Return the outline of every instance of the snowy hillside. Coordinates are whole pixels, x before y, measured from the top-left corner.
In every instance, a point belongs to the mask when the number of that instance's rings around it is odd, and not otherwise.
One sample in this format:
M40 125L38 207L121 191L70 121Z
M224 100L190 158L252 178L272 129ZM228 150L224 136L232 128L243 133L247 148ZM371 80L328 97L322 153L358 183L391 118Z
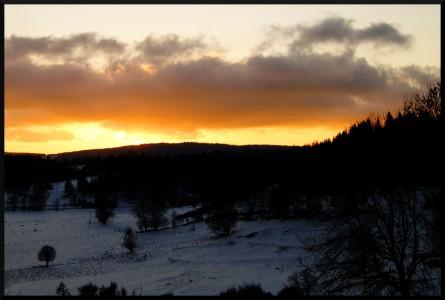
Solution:
M129 225L136 229L135 220L127 208L118 208L115 212L115 217L106 225L98 224L94 217L94 210L86 209L49 210L38 212L9 211L5 213L5 292L9 295L54 295L57 286L62 280L74 295L78 293L76 288L89 282L108 285L110 281L114 281L128 290L147 295L158 295L166 293L177 295L215 295L227 288L247 282L259 282L265 290L276 293L284 286L288 277L296 268L299 257L304 257L300 239L316 234L317 226L306 221L266 221L238 222L236 232L229 237L218 239L212 237L206 225L202 222L151 232L137 234L139 245L134 254L130 254L120 245L124 229ZM58 253L55 259L47 269L37 259L37 253L42 246L47 244L53 246ZM178 213L187 212L191 207L175 208Z

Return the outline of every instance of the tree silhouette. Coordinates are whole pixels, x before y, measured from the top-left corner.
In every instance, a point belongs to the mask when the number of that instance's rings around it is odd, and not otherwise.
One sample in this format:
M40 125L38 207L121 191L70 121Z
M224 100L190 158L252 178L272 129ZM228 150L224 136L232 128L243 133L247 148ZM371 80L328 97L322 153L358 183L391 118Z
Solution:
M137 225L140 231L148 231L150 228L156 231L159 227L167 222L167 220L165 217L166 207L165 209L166 204L162 195L154 190L146 190L139 194L137 201L132 211L134 216L137 218Z
M442 83L438 82L434 84L429 86L426 91L420 91L408 97L405 101L403 109L403 113L406 115L413 115L421 119L428 119L439 120L441 113L441 84Z
M62 282L60 282L60 283L56 290L56 295L61 296L69 296L71 295L68 289L64 283Z
M137 239L135 234L132 229L133 228L127 228L125 232L123 238L122 246L129 250L131 254L132 253L133 253L135 247L136 249L137 245Z
M56 256L56 251L52 246L46 245L42 247L38 253L38 260L41 261L45 261L46 263L46 267L48 267L49 263L49 262L54 260Z
M236 225L236 223L238 216L237 210L232 207L222 208L216 209L208 213L207 220L206 218L206 223L210 230L217 236L222 237L230 235L232 233L233 229Z
M272 296L272 294L268 292L266 292L262 289L261 284L255 283L251 282L253 283L246 283L240 286L227 289L227 290L220 293L220 296L230 296L228 297L237 296L241 296L249 298L250 297L268 297Z
M115 199L109 193L102 190L101 191L97 191L95 197L95 202L96 218L101 224L106 225L110 217L114 216L114 215L113 211L117 204L116 203Z

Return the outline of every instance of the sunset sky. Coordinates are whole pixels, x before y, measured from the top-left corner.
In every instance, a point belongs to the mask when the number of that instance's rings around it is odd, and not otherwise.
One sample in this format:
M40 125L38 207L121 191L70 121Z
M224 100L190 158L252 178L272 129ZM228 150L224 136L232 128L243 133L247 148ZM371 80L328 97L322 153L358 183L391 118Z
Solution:
M239 144L272 144L301 145L332 137L353 122L370 114L399 109L405 95L439 78L440 56L440 5L137 5L5 5L5 152L51 153L145 143L194 141Z

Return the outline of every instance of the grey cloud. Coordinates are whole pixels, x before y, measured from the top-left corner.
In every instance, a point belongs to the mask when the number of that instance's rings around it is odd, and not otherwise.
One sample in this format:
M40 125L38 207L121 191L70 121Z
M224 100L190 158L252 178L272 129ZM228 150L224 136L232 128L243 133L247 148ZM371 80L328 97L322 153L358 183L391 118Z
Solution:
M365 28L358 30L356 30L352 40L359 41L372 41L378 44L393 44L405 47L409 47L412 40L412 36L403 34L393 26L389 24L381 22L382 23L375 23Z
M397 94L388 83L394 75L382 69L369 65L365 59L355 57L353 52L346 52L341 55L308 53L296 55L264 56L253 56L242 63L231 63L217 58L205 57L195 60L166 64L152 74L145 73L135 65L133 60L122 61L123 71L112 73L110 77L93 71L83 66L68 64L42 67L28 62L6 65L5 90L8 115L7 121L14 125L61 121L106 121L119 127L138 126L142 128L156 127L160 130L178 130L191 131L201 127L208 128L241 127L275 125L283 123L305 125L324 119L326 123L339 121L369 111L398 102L402 98L386 96L390 92ZM34 108L37 112L32 116L25 111Z
M140 53L144 60L152 63L159 64L169 59L179 57L186 57L196 52L201 52L204 50L208 49L208 45L200 38L188 39L181 39L178 35L172 34L171 34L158 37L148 36L141 42L137 44L136 48Z
M361 43L374 43L375 46L394 45L402 47L410 47L412 40L412 36L407 34L403 34L394 26L385 22L375 23L363 28L357 28L353 26L354 20L337 17L328 17L313 25L296 25L284 27L275 25L268 30L270 30L266 35L266 40L259 46L258 50L263 50L270 46L273 41L280 38L289 39L293 39L290 45L290 50L294 52L300 49L309 48L318 43L333 42L347 45L349 47L355 46Z
M10 37L5 39L5 53L6 61L9 62L22 59L27 59L29 55L36 54L52 58L57 56L69 59L73 57L76 50L80 53L80 58L88 56L96 52L101 52L108 55L120 53L124 51L126 45L112 38L101 38L95 33L81 33L67 37L59 38L50 36L37 38L23 37L13 35Z
M305 125L319 123L321 119L325 124L339 122L373 112L396 108L401 104L403 94L410 86L410 80L426 78L429 69L412 66L401 69L370 65L366 59L357 57L352 49L339 54L318 53L307 51L274 55L253 55L240 62L232 63L219 58L205 56L206 43L199 39L183 39L178 36L172 35L159 38L150 37L137 44L139 58L123 56L108 62L105 73L96 72L84 64L74 61L44 66L38 65L29 60L13 60L5 65L5 114L8 127L72 121L97 121L128 129L131 125L147 131L154 127L159 131L176 130L189 132L201 128L217 128L263 126L282 124ZM126 45L110 39L98 39L96 35L83 34L61 39L64 43L48 43L48 38L12 40L8 47L16 47L25 57L29 53L55 53L62 55L74 47L85 49L123 49ZM160 64L154 73L144 72L140 65L146 61ZM318 31L317 36L341 38L342 29L330 34L327 28ZM177 61L173 58L191 55L198 53L202 56ZM350 23L344 22L336 28L348 28ZM293 31L287 30L282 35L291 36ZM367 33L363 39L373 34ZM19 44L26 48L17 48Z
M401 70L402 74L408 78L409 78L415 81L419 87L423 88L429 84L439 81L440 74L440 70L438 68L434 67L423 67L423 68L415 65L411 65L401 68Z
M324 20L317 24L313 26L297 26L296 28L300 34L299 42L302 44L310 44L319 42L332 41L344 42L350 39L354 36L354 30L352 26L352 21L336 17L332 17Z
M249 57L245 63L228 63L216 58L204 58L186 63L170 65L160 70L156 77L162 82L178 85L192 86L207 89L221 89L241 92L270 91L307 91L316 92L322 90L328 90L332 92L350 90L348 91L361 92L385 88L388 80L386 72L370 65L365 59L355 57L353 52L348 51L340 55L307 53L296 55L284 55L268 56L258 55Z

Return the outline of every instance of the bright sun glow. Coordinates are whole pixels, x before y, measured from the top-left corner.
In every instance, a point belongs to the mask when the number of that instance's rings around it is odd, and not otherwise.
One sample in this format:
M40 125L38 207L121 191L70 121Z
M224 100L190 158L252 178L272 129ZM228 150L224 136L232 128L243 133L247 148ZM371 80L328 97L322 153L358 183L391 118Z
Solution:
M156 67L152 64L145 64L141 65L141 66L144 71L145 72L149 74L152 74L156 72Z

